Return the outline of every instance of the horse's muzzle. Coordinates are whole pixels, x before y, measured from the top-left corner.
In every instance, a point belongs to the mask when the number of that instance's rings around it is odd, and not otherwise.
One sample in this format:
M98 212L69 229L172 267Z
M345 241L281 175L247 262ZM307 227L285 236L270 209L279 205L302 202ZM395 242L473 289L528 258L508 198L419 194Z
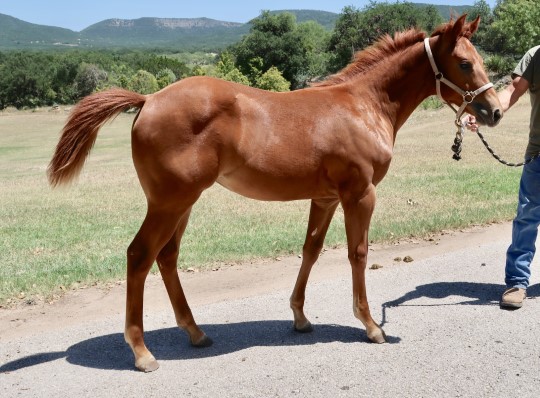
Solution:
M492 127L496 126L500 121L502 119L503 113L499 108L486 108L481 104L475 103L470 104L474 111L475 116L479 124L484 125L488 125L486 126Z

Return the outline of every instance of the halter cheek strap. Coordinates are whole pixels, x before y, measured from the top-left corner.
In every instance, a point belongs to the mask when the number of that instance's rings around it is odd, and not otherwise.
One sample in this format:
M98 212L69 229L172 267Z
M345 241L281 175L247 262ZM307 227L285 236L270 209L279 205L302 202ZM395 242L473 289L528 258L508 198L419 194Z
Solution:
M456 125L461 126L461 117L467 105L473 102L474 98L478 95L492 87L493 87L493 83L489 82L474 91L465 91L460 88L445 78L443 74L438 69L431 50L429 42L429 38L425 38L424 41L425 49L435 76L436 82L436 89L437 95L443 103L447 104L456 114ZM463 101L460 107L456 110L452 104L451 104L442 97L440 88L441 82L445 84L461 95L463 97Z

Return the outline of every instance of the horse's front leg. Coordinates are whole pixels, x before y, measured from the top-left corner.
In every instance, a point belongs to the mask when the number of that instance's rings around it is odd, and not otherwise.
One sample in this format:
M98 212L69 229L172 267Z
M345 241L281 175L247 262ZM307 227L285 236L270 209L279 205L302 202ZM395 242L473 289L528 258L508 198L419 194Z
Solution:
M367 262L368 244L368 232L371 218L375 205L375 186L371 185L368 188L360 192L353 190L349 190L341 192L341 200L345 218L345 223L348 246L348 255L352 270L353 300L353 307L354 315L364 324L369 339L373 342L378 343L382 343L386 342L386 337L384 332L380 327L373 319L370 313L366 290L365 275L365 271Z

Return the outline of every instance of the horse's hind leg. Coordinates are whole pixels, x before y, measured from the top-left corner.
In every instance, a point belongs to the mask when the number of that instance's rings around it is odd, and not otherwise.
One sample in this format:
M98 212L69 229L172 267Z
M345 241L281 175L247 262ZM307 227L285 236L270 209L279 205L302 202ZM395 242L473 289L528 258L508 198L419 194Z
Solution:
M169 241L157 256L157 263L174 310L175 316L178 326L187 332L190 338L191 344L198 347L204 347L212 345L212 341L196 324L188 304L181 285L177 269L177 261L179 253L180 242L188 222L191 209L190 207L182 216L176 231Z
M302 264L290 299L290 306L293 312L294 318L294 329L300 332L310 332L312 329L312 325L306 317L303 310L305 298L305 291L310 272L314 264L317 260L322 249L325 237L330 223L336 208L339 202L336 198L331 200L312 200L311 205L307 232L305 242L303 248Z
M191 205L174 208L170 207L166 209L149 203L147 214L141 227L127 251L127 285L125 339L132 349L135 357L135 366L139 369L146 372L155 370L160 366L145 345L143 333L143 306L144 284L149 271L157 256L176 230L182 215Z

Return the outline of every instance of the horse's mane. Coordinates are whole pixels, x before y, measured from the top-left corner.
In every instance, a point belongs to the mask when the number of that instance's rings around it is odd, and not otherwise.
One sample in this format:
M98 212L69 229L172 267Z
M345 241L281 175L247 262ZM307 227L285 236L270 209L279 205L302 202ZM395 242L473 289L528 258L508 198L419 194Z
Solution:
M314 87L329 86L341 83L350 79L351 77L363 74L371 69L382 61L390 56L401 52L408 48L412 45L423 40L426 36L425 32L415 28L402 32L396 32L393 38L387 34L383 36L371 46L363 50L356 52L353 61L339 72L318 83L314 84ZM450 20L450 22L441 25L435 30L431 36L441 35L454 26L454 21ZM469 30L464 30L461 35L468 38L473 34Z

